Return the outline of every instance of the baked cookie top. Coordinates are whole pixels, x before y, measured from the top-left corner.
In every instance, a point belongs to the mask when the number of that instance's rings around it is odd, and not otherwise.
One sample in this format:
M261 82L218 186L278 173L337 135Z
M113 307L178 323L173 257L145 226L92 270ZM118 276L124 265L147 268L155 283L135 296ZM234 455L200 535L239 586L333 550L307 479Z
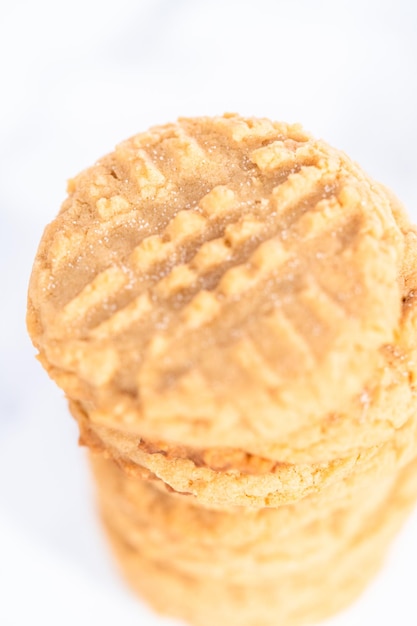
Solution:
M185 119L135 135L68 183L69 195L56 219L46 228L36 257L29 288L28 327L42 363L69 397L80 402L93 420L152 437L201 446L244 446L254 441L280 438L320 418L357 392L376 364L378 348L391 341L399 321L402 294L399 276L403 255L403 238L393 216L390 195L371 181L347 156L305 133L299 126L228 114L220 117Z

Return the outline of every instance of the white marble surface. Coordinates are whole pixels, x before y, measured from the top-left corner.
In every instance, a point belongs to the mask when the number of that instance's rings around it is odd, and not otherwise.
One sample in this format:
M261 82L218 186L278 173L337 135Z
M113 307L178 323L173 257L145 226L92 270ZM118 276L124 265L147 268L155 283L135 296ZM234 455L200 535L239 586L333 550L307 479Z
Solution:
M414 0L327 0L229 1L154 0L106 2L73 0L69 3L20 0L2 4L0 26L1 97L0 102L0 252L1 256L0 497L0 625L5 626L88 626L93 625L156 626L171 623L154 616L130 595L114 572L97 525L83 451L76 447L77 433L62 396L36 362L24 325L26 290L31 264L44 225L54 217L64 196L66 179L112 148L117 141L153 124L175 119L179 115L213 114L229 110L299 122L353 156L375 177L393 188L417 220L417 38L417 11ZM413 515L396 543L382 573L354 608L329 621L327 626L416 625L415 581L417 577L417 514Z

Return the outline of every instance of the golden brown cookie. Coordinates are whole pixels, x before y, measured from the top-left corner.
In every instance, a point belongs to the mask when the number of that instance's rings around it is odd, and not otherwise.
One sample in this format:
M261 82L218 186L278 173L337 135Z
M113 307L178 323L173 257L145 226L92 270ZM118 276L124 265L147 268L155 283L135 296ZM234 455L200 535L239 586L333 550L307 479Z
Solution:
M320 464L337 461L339 467L341 458L355 458L367 448L384 443L394 435L396 430L404 425L415 412L417 360L417 280L415 270L417 263L416 232L401 215L400 222L406 245L405 263L400 276L403 286L403 301L400 325L395 333L395 341L379 349L379 364L371 380L347 405L347 409L329 415L322 422L302 429L292 435L289 441L266 444L260 440L256 446L257 453L231 448L192 448L188 446L171 444L163 441L149 441L127 434L126 445L134 448L133 459L151 471L155 467L156 455L165 456L165 464L174 468L181 459L188 459L193 467L206 467L212 470L227 470L234 469L247 473L264 474L274 470L278 464ZM94 431L103 432L103 442L109 430L99 425L95 427L88 415L77 402L70 402L72 413L79 423L82 441L88 445L94 445ZM119 431L116 456L125 455L122 461L126 462L127 446L123 445L124 433Z
M405 266L401 275L404 283L404 299L400 326L396 332L395 342L380 349L381 364L374 375L373 382L351 405L353 414L329 415L326 427L316 425L316 439L312 439L312 428L301 431L296 445L303 441L306 448L293 447L276 444L269 446L280 461L231 448L205 448L199 449L146 440L98 425L94 425L78 403L70 402L71 409L80 426L82 442L93 447L97 441L101 450L106 450L125 465L131 461L141 468L146 468L152 478L158 477L178 491L192 493L211 506L228 506L225 497L230 504L249 504L249 493L252 497L252 505L273 506L307 494L341 478L359 465L359 472L365 459L373 458L377 449L379 463L396 440L402 436L402 444L396 444L399 450L403 445L409 448L407 459L414 453L409 447L415 428L415 373L417 365L417 285L413 271L416 264L415 231L408 225L406 230L402 228L406 245ZM347 456L344 446L349 442L356 445ZM363 399L364 393L368 399L365 406ZM314 459L313 464L307 463L310 457ZM216 501L216 490L221 498ZM346 454L339 458L337 452ZM280 493L271 496L274 490Z
M232 623L238 626L293 626L315 622L328 616L344 607L360 593L380 566L386 553L387 547L413 506L417 495L417 468L415 462L403 470L391 495L341 550L336 557L332 556L326 562L307 571L277 577L272 584L258 583L255 574L251 585L233 584L207 577L181 573L164 560L163 553L158 560L148 558L114 529L109 520L104 520L106 529L122 571L133 588L157 610L164 614L183 619L196 626L210 626L215 623Z
M300 127L230 114L221 117L186 119L132 137L68 184L69 195L56 219L46 229L37 254L29 287L28 328L43 365L66 393L80 428L80 441L99 453L93 462L103 520L121 564L132 585L159 610L201 626L230 623L240 626L301 625L332 613L356 596L379 566L388 544L417 496L417 417L415 400L417 369L417 232L393 194L370 179L349 157L305 133Z
M185 455L171 458L159 450L142 449L136 437L102 426L95 426L90 444L132 471L136 464L139 474L143 476L143 468L149 472L149 479L158 479L186 498L191 496L199 503L207 507L224 508L229 506L260 507L274 507L297 502L330 486L339 484L353 474L368 476L389 474L395 472L413 459L417 453L417 412L414 406L413 411L404 425L396 430L392 438L382 444L368 448L360 449L350 456L322 464L295 464L275 462L250 455L239 458L229 457L230 465L224 469L215 469ZM82 414L71 404L72 411L81 423ZM88 445L90 441L87 431L81 432Z
M307 425L319 424L361 389L377 365L379 347L393 341L401 310L400 270L402 266L404 241L393 215L391 197L340 152L308 136L300 127L228 115L222 117L187 119L133 137L69 183L69 195L58 217L47 227L37 254L29 289L28 326L44 367L72 399L80 401L94 422L136 433L150 440L174 441L190 446L227 446L249 450L261 440L280 441Z
M250 584L255 579L268 581L284 574L293 575L320 565L342 549L386 500L396 481L397 475L386 476L369 490L362 488L352 497L329 506L325 510L313 506L306 523L300 524L295 515L304 513L295 507L286 512L283 507L260 514L247 516L240 510L212 513L196 506L194 510L168 493L160 493L147 483L127 477L114 463L98 458L92 459L97 482L101 514L118 534L150 560L159 560L161 553L170 565L183 573L239 583ZM219 529L229 526L232 532L222 534ZM242 515L248 519L241 520Z

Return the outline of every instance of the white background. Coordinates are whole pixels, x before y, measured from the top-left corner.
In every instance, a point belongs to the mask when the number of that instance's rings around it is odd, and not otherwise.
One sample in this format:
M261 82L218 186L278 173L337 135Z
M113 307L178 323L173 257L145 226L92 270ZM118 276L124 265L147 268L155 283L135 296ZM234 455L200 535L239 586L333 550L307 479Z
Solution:
M5 626L88 626L92 625L155 626L172 623L154 616L128 592L115 574L97 523L84 454L76 445L77 433L62 396L37 363L25 330L25 298L30 268L44 225L54 217L65 195L66 180L110 150L116 142L153 124L174 120L179 115L213 114L231 111L301 122L311 131L351 154L373 176L393 188L417 220L417 12L415 0L319 0L233 1L149 0L4 2L0 1L0 251L1 257L0 496L0 625ZM417 575L417 517L416 513L399 537L380 576L353 608L329 622L329 626L415 625L417 621L416 585Z

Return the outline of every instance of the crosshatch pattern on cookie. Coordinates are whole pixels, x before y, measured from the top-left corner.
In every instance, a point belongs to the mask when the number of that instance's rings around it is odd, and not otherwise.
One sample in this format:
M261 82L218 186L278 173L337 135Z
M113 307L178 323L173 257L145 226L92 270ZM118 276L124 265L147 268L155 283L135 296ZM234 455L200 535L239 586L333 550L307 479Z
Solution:
M69 183L69 195L58 217L47 230L41 244L31 284L29 309L34 338L53 374L63 382L79 380L78 393L98 407L119 400L124 408L113 415L138 413L139 420L157 423L170 406L176 420L180 404L184 421L181 437L198 423L218 440L224 433L218 430L213 413L230 416L230 421L256 438L271 428L271 414L279 408L286 415L300 378L310 374L310 389L305 389L306 396L326 397L320 381L327 376L335 360L339 359L341 380L346 379L346 395L359 389L374 363L371 351L390 339L400 312L397 277L401 254L401 239L388 202L343 154L306 134L299 126L242 118L232 114L217 118L184 119L133 137ZM254 425L234 390L248 383L253 362L257 362L258 391L248 388L248 403L259 407L259 423ZM193 386L208 401L194 417ZM95 373L96 362L108 355L108 364ZM252 362L241 338L245 336L253 349ZM357 379L342 372L357 365ZM263 341L266 332L275 342Z

